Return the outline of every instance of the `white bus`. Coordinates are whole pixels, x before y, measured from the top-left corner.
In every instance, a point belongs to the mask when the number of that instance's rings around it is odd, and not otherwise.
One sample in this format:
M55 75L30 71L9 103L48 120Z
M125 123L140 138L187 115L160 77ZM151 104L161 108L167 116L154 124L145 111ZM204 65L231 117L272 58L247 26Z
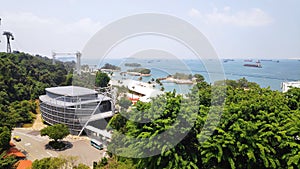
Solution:
M90 140L91 145L100 150L104 149L103 148L103 144L97 140L93 139Z

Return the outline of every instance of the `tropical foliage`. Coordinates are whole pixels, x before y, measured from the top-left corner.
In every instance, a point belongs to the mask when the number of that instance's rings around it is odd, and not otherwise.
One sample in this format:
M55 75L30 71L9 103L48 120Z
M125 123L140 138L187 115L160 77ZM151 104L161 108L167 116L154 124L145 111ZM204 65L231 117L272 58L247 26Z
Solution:
M105 65L100 68L102 69L106 69L117 70L121 70L121 68L117 66L107 63Z
M6 151L2 151L4 152L0 153L0 168L3 169L11 169L15 168L14 164L18 161L17 160L14 156L9 155L11 156L7 156L6 153Z
M67 69L70 65L59 62L58 61L56 65L52 65L52 61L47 58L39 56L33 56L28 54L22 53L16 54L0 53L0 126L6 126L10 128L19 125L17 124L31 123L34 117L36 106L35 101L30 101L38 98L38 96L44 93L46 87L62 85L70 85L66 83Z
M45 128L43 128L40 132L41 136L48 136L49 138L54 140L55 141L51 141L45 146L49 146L49 148L57 150L63 150L69 147L67 145L65 142L61 141L58 141L64 138L68 135L70 134L68 127L64 124L54 124L56 125L49 126Z
M95 79L96 75L94 74L92 74L88 72L81 72L81 75L75 74L73 74L71 78L73 79L71 79L72 81L72 85L76 86L80 86L88 88L94 88L95 86Z
M52 139L56 142L61 139L65 138L66 136L70 134L69 131L68 127L64 124L54 124L56 125L49 126L45 128L43 128L40 132L42 137L43 136L47 136Z
M0 152L4 151L2 150L7 150L10 146L9 141L10 143L11 137L11 132L5 125L4 127L0 127Z
M200 74L194 74L194 78L196 79L196 82L200 83L198 82L202 82L206 79Z
M35 117L37 104L34 100L38 98L38 96L44 93L46 87L62 85L69 85L66 81L67 70L71 70L72 63L64 64L58 61L56 65L53 65L50 59L39 56L33 56L28 54L20 53L16 54L0 53L0 154L0 168L14 168L14 165L17 160L12 156L6 156L6 151L9 147L9 142L11 139L11 129L17 126L21 126L26 123L31 123Z
M129 108L132 104L132 101L130 100L126 97L121 97L119 101L119 105L120 107L125 109L125 110Z
M90 168L86 165L81 163L77 165L75 164L78 159L78 157L72 156L60 156L58 157L52 157L44 158L39 160L35 160L32 165L32 169L53 169L64 168L81 169L88 169Z
M191 80L193 76L191 75L193 74L189 74L179 73L177 72L173 75L172 76L173 78L178 79L182 79L187 80L187 79Z
M105 73L100 71L99 70L96 74L95 81L95 86L100 87L107 87L110 80L109 76Z
M151 70L146 68L135 68L133 69L128 69L127 72L135 72L143 74L150 74L151 72Z
M249 82L245 79L241 79L237 81L226 80L225 82L219 82L220 86L212 86L204 82L199 82L191 91L191 93L184 97L178 95L174 92L168 93L157 98L150 103L143 103L139 102L130 112L122 112L111 119L109 127L113 128L119 132L114 132L112 141L107 150L118 154L114 158L122 164L124 160L131 161L133 166L140 168L300 168L300 111L299 107L300 99L300 89L293 88L286 93L271 90L268 88L260 88L257 84ZM178 135L187 132L187 135L174 146L167 146L171 143L167 139L175 140ZM162 137L160 139L160 134L171 130L177 128L176 132L171 132L168 139ZM145 138L152 139L152 142L143 142L127 138ZM157 155L146 157L146 155L157 150L161 150ZM193 122L193 126L182 126L179 124ZM112 166L109 161L106 166ZM226 99L222 104L222 98ZM144 157L145 158L135 158L133 157Z
M104 156L98 163L94 163L93 169L100 169L104 168L109 169L134 169L136 168L133 163L132 160L128 159L120 159L122 158L117 159L117 157L109 158L105 158Z

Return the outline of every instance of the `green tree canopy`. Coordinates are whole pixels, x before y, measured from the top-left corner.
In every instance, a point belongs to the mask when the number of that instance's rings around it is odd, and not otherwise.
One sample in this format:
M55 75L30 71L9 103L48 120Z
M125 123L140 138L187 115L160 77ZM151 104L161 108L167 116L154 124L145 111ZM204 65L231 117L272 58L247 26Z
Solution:
M136 68L132 69L128 69L127 71L130 72L137 72L143 74L150 74L151 72L151 70L146 68Z
M3 151L0 155L0 168L3 169L13 169L16 167L14 166L17 161L17 159L13 156L9 155L11 156L7 156L6 153L6 151Z
M107 87L110 80L109 76L105 73L99 71L96 73L95 84L97 87Z
M40 132L42 137L43 136L47 136L52 139L56 142L61 139L65 138L66 136L70 134L69 131L68 127L64 124L54 124L56 125L49 126L45 128L43 128Z
M10 146L9 141L10 143L11 137L11 132L8 127L4 126L5 127L0 127L0 152L4 151L2 150L7 150Z
M121 68L117 66L107 63L102 67L100 68L103 69L108 69L117 70L121 70Z
M194 77L196 78L196 82L202 82L206 79L200 74L195 74Z
M130 160L139 168L293 168L295 169L300 167L300 127L299 93L300 89L293 89L286 93L282 93L277 91L273 91L268 88L261 88L256 84L243 79L235 81L225 81L232 83L223 90L224 86L213 86L203 82L198 83L184 99L174 93L166 93L165 95L155 98L151 103L141 103L130 111L130 119L124 119L124 117L116 114L117 118L112 118L109 125L121 132L114 132L112 140L112 144L108 145L108 150L126 155L138 152L142 149L147 150L144 152L151 152L160 143L155 141L148 143L136 142L124 139L120 133L130 137L139 138L153 138L158 134L172 128L172 125L177 125L176 120L179 115L178 110L183 111L186 115L181 119L188 121L192 118L196 119L194 125L185 138L180 141L175 147L168 149L161 148L161 153L155 156L144 158L129 158L118 156L116 157L121 161L125 159ZM218 97L222 98L225 93L226 97L223 109L220 105ZM137 123L146 119L154 119L150 122L146 123ZM208 137L203 137L203 133L210 131L212 134ZM176 132L182 132L186 128L181 128ZM200 142L198 138L208 138ZM114 120L121 120L118 124ZM206 124L206 129L204 130L204 124ZM210 127L216 125L214 129ZM218 94L212 94L213 91ZM220 91L226 91L222 94Z
M18 125L26 123L31 123L33 119L32 113L35 113L35 106L33 101L25 101L28 100L35 100L41 95L45 93L45 87L56 86L66 84L65 80L71 65L66 66L65 63L59 62L53 65L51 60L47 57L35 56L23 53L14 54L10 53L0 53L0 120L0 127L5 126L9 127L9 129Z
M131 100L130 100L126 97L122 97L119 101L119 105L123 108L128 109L132 104Z
M32 165L32 169L55 169L64 168L81 169L88 169L90 168L86 165L81 163L77 165L75 163L78 159L78 157L72 156L60 156L58 157L52 157L44 158L39 160L35 160Z

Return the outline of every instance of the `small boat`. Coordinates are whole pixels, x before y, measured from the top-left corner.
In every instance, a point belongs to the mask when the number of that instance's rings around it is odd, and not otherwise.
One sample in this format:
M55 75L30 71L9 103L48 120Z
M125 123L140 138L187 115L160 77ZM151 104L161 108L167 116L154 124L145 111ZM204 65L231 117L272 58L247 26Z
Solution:
M252 62L252 59L245 59L244 62Z

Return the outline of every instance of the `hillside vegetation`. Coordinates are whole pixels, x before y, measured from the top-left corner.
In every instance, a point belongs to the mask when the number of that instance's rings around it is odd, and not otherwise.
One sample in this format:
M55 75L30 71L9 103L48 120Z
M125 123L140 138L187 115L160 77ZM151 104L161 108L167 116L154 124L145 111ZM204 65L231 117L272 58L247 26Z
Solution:
M37 56L33 56L28 54L22 53L16 54L0 53L0 127L5 126L11 129L12 127L26 123L31 123L34 117L37 104L33 101L38 98L40 94L44 94L46 87L63 85L67 85L71 83L71 80L67 77L68 72L66 68L71 69L69 64L65 66L62 62L58 62L54 65L52 65L52 61L48 58Z
M99 168L118 168L118 165L127 168L215 168L300 168L300 88L295 88L290 90L286 93L282 93L277 91L273 91L268 88L261 88L256 84L248 82L245 78L237 81L229 80L226 81L227 86L214 86L210 85L205 82L199 82L192 90L188 97L182 97L174 92L165 94L157 98L150 103L143 103L139 102L129 111L125 111L114 116L109 123L110 127L115 129L112 141L107 149L112 152L119 152L106 162L100 161L97 166ZM179 135L186 132L188 133L175 147L169 147L171 141L177 140ZM143 158L134 158L144 156L153 153L159 149L159 154L154 156ZM172 130L167 137L159 134ZM186 123L195 120L191 129ZM151 141L137 141L132 138L147 139ZM147 121L153 119L146 123L139 123L139 121ZM225 103L219 102L225 97ZM124 115L130 116L130 120L124 117ZM211 133L211 135L205 135L205 133ZM211 91L214 91L214 96Z

